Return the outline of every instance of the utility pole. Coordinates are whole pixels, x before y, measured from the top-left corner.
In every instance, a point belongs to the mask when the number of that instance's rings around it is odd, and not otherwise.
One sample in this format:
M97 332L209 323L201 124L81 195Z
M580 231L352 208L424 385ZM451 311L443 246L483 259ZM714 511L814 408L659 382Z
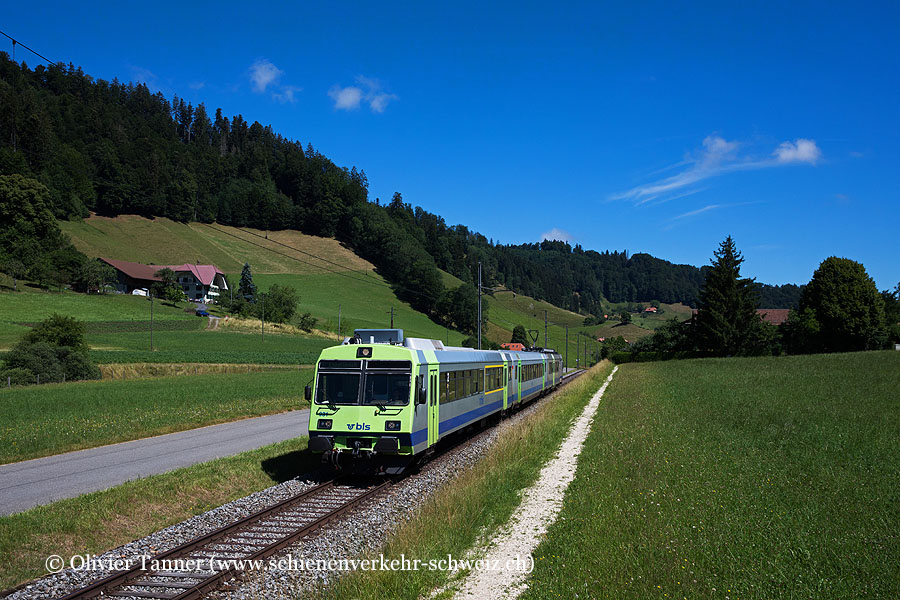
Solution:
M576 335L576 351L575 355L576 363L576 367L577 369L579 365L580 347L580 335Z
M262 318L261 319L261 341L264 342L264 301L265 295L261 293L260 295L261 299Z
M545 316L545 342L544 347L546 348L549 346L548 341L548 325L547 314L547 310L544 310Z
M150 299L150 347L151 353L153 350L153 295L152 290L149 291Z
M564 374L568 366L568 325L566 325L565 350L565 359Z
M588 364L588 357L587 359L588 353L588 346L587 339L584 348L584 364L586 369L589 365Z
M478 312L477 310L478 350L482 350L482 265L480 261L478 264Z
M342 336L341 331L341 314L342 306L343 305L339 304L339 313L338 330L338 334L340 338Z
M389 311L390 317L390 328L393 329L394 327L394 308L395 307L391 306L391 310Z

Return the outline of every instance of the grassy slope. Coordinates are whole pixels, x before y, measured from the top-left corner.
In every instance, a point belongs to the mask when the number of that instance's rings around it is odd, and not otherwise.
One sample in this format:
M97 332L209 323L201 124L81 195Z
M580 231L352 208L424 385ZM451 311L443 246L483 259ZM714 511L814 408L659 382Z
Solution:
M122 216L114 218L94 216L81 222L59 221L60 226L71 238L76 247L90 256L100 256L150 264L180 264L186 262L213 263L224 272L239 272L245 262L249 262L255 273L322 273L327 269L341 269L334 265L313 259L301 252L280 246L275 241L315 255L326 257L349 270L371 272L373 265L361 259L332 239L309 236L293 231L268 232L217 225L208 226L200 223L182 224L163 218L151 219L135 216Z
M264 415L298 408L306 404L302 397L302 389L312 376L310 369L276 372L203 375L118 381L99 381L44 385L0 390L0 464L198 427L245 417Z
M895 405L900 384L900 352L882 352L779 358L694 360L623 366L608 391L579 462L578 475L568 491L561 516L535 554L537 566L527 598L586 597L683 598L844 598L897 597L900 592L900 547L898 507L900 500L900 414Z
M320 460L306 450L306 437L301 437L233 456L129 482L110 489L56 502L15 515L0 517L0 554L4 561L0 574L0 590L45 574L44 562L47 556L55 554L66 557L90 553L95 555L231 501L314 469Z
M310 312L321 321L317 326L337 332L338 320L338 307L341 306L341 328L345 335L352 332L353 328L386 328L390 326L390 309L394 308L394 327L403 329L406 336L440 339L453 345L458 345L465 336L457 332L438 325L425 315L413 309L406 303L398 299L382 277L376 274L357 275L352 279L333 274L288 275L284 274L264 274L254 276L254 280L261 289L266 289L273 284L288 285L296 288L301 298L301 310Z

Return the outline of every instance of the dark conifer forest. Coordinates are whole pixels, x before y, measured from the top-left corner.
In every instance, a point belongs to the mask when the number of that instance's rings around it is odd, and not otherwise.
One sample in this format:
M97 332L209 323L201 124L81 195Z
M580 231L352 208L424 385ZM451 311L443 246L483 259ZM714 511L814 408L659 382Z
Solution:
M236 116L151 92L146 85L94 79L72 64L29 67L0 52L0 175L18 174L40 182L48 188L52 213L59 219L81 219L93 212L103 215L131 214L263 229L294 229L313 235L335 237L372 262L412 305L450 324L453 316L445 315L446 295L438 267L469 283L476 281L478 262L483 264L483 281L490 286L502 286L581 313L602 314L602 302L682 302L695 306L705 271L691 265L679 265L645 254L594 251L556 241L516 245L499 245L462 225L448 225L441 217L405 202L397 192L389 202L369 201L367 176L361 168L337 166L310 144L284 138L270 126ZM788 308L797 305L800 287L760 285L759 290L763 307Z

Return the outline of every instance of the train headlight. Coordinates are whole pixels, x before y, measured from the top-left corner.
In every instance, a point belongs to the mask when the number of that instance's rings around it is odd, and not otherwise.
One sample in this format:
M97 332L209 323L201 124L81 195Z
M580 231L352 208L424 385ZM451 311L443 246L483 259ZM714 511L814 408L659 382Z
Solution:
M385 426L385 430L388 431L399 431L400 429L400 421L386 421Z
M333 423L332 419L319 419L318 422L317 429L324 430L330 430L332 427L332 423Z

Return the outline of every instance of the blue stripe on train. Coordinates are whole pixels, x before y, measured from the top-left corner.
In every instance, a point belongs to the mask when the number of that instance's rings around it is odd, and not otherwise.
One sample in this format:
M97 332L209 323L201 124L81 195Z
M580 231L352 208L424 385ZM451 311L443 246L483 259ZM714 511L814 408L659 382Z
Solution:
M467 424L476 420L487 414L494 412L502 408L502 399L495 402L481 406L477 408L447 420L440 422L439 431L440 435Z

